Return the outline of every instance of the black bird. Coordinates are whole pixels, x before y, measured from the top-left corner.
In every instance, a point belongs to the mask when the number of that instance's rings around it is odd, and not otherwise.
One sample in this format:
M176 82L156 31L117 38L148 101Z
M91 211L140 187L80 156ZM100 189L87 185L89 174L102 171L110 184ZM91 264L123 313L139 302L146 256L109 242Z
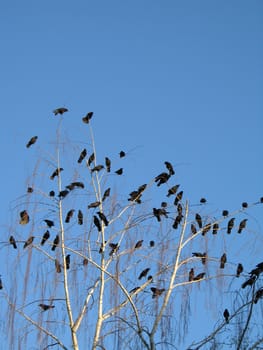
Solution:
M50 177L51 181L52 180L57 176L61 173L60 172L64 170L63 168L57 168L52 174Z
M166 167L169 172L170 177L171 176L175 174L173 167L171 163L167 161L164 162L164 163Z
M234 222L235 218L231 218L228 223L227 228L227 233L230 234L232 229L234 226Z
M238 231L239 235L246 226L246 223L248 219L244 219L240 222L239 226Z
M240 275L243 271L243 266L240 262L237 267L236 273L236 277L240 277Z
M202 273L201 273L196 276L195 276L193 280L196 281L202 280L204 278L205 274L204 272Z
M45 219L46 220L42 220L47 224L47 226L50 228L54 226L54 222L51 220Z
M140 289L140 287L136 287L134 288L128 292L130 293L128 294L133 294Z
M95 159L95 155L96 154L92 153L89 158L88 161L88 166L92 165L91 164Z
M61 191L60 191L58 196L60 200L64 199L69 193L69 190L63 190Z
M38 138L38 136L35 136L31 138L26 145L27 149L28 148L32 145L35 144Z
M39 304L39 307L44 311L46 311L50 309L55 308L55 307L56 306L52 305L41 304L43 303Z
M167 213L168 214L166 210L164 209L166 208L158 208L160 209L153 208L153 214L157 219L158 222L162 221L161 220L161 216L165 216L166 218L168 217Z
M33 188L29 186L27 189L27 193L33 193L34 189Z
M9 243L14 246L12 247L15 249L17 249L16 241L14 237L11 235L9 239Z
M88 205L88 209L93 208L99 207L98 206L102 203L99 201L95 201L97 202L93 202Z
M243 210L244 209L248 207L248 203L247 202L243 202L242 205Z
M100 212L97 212L98 215L101 220L104 224L106 226L108 226L108 221L104 213Z
M168 203L163 201L162 203L161 201L161 207L166 208L168 205Z
M228 309L225 309L223 313L223 315L225 319L226 323L229 323L229 319L230 315Z
M126 153L124 151L120 151L119 154L120 159L121 158L125 157Z
M151 290L153 294L152 293L152 297L153 299L161 295L165 290L166 289L160 289L153 287L151 287Z
M219 229L219 224L218 223L214 223L213 225L212 234L217 234L217 233Z
M121 168L117 170L114 172L118 175L122 175L123 173L123 168Z
M174 205L177 206L179 202L179 200L180 202L183 196L183 191L180 191L176 196L174 201Z
M81 210L78 210L78 224L81 225L83 224L83 214Z
M59 114L62 115L66 112L68 112L68 109L63 107L62 107L55 109L53 112L55 116Z
M105 163L107 172L110 172L111 170L111 160L107 157L105 157Z
M24 210L20 212L20 219L19 223L22 225L23 225L27 224L30 220L29 216L26 210Z
M87 266L88 264L88 259L84 258L83 261L83 266Z
M142 247L143 241L144 240L139 240L135 245L134 249L137 249Z
M182 215L183 211L183 208L181 204L179 203L178 202L177 209L178 215Z
M224 269L225 265L225 264L227 261L227 257L225 253L221 256L220 261L220 269Z
M50 238L50 234L48 230L44 233L44 234L41 241L41 245L43 246L46 241Z
M139 186L137 190L133 191L128 195L130 195L130 199L129 197L128 201L135 201L139 204L141 203L141 199L140 199L142 195L142 192L146 189L147 185L148 184L144 184L140 186Z
M110 246L111 250L109 254L111 256L114 254L116 254L119 248L119 247L118 243L109 243L109 248Z
M167 183L168 179L169 181L170 175L168 173L164 172L155 177L155 182L156 182L158 187L162 184Z
M202 197L200 200L201 205L202 204L204 204L208 201L206 199Z
M81 163L83 161L87 154L87 150L84 148L80 154L79 158L78 159L78 163Z
M94 223L97 228L100 233L101 231L101 225L99 219L98 220L97 216L94 215L93 218Z
M206 264L207 254L206 252L202 253L198 252L194 252L193 251L192 256L195 257L201 258L201 261L204 266Z
M250 273L251 277L252 275L256 275L257 278L263 271L263 266L262 268L261 264L258 264L255 269L251 270Z
M87 124L88 124L92 117L94 113L92 112L88 112L85 117L82 118L82 121Z
M107 188L104 193L102 198L102 202L108 197L110 196L110 190L112 189L108 188Z
M84 189L84 187L85 187L83 183L79 181L75 181L77 182L73 182L65 187L69 190L70 190L70 191L75 189L75 187Z
M55 251L55 250L58 245L60 240L59 235L56 235L55 240L54 238L53 244L51 250L54 251Z
M93 172L97 171L98 172L104 168L104 166L102 165L99 165L95 166L92 170L91 168L91 172Z
M52 189L49 193L50 198L51 197L54 197L55 195L55 193Z
M203 237L207 232L209 232L211 228L211 223L209 223L205 225L202 229L202 233Z
M263 262L262 262L258 264L255 266L263 270Z
M139 280L143 278L144 276L145 278L150 270L150 268L147 268L143 270L140 274L138 278Z
M57 259L55 259L55 265L56 271L57 273L61 273L61 265Z
M177 229L179 224L180 224L183 218L183 216L179 214L178 214L175 219L172 227L175 229Z
M193 235L197 233L197 230L194 224L191 224L191 232Z
M191 270L189 272L189 276L188 281L190 282L194 280L194 270L192 267Z
M150 242L149 241L150 247L154 247L155 246L155 242L152 240Z
M3 288L3 285L1 277L0 278L0 290L4 289Z
M255 305L257 303L259 299L263 297L263 288L261 288L255 293L254 300Z
M201 227L202 229L202 220L201 216L197 213L195 216L195 219L200 229Z
M257 278L257 277L256 275L252 275L249 279L244 282L241 287L242 287L242 289L246 288L248 286L252 286L255 282Z
M227 217L229 213L229 211L227 210L223 210L222 212L222 216L225 217Z
M65 261L66 263L66 269L69 269L70 267L70 254L66 255Z
M31 244L32 244L33 241L35 237L34 236L30 236L24 244L23 248L25 249L25 248Z
M65 223L69 223L71 219L72 218L75 211L76 210L72 209L70 210L69 210L66 216Z
M171 197L169 196L176 194L177 191L180 186L179 184L178 184L174 186L169 189L168 192L167 197Z

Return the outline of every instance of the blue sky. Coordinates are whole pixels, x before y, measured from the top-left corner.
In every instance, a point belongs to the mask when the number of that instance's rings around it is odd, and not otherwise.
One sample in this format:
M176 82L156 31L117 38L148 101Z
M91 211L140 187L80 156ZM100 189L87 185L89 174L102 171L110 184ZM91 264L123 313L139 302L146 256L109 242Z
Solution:
M122 149L128 152L125 167L132 177L133 183L124 176L123 185L129 191L162 172L164 161L168 160L174 165L178 182L184 186L185 194L191 203L197 203L202 195L208 199L209 210L237 209L243 201L253 202L263 195L262 137L263 49L262 41L263 27L263 1L137 1L81 1L76 2L68 1L23 1L1 2L0 7L1 72L0 84L2 125L0 132L2 171L1 211L0 220L3 234L10 224L10 203L23 194L41 143L54 142L57 122L51 111L56 107L65 106L70 109L63 122L72 142L85 142L84 126L79 121L89 110L94 112L92 123L98 150L102 155L106 147L108 153L117 153ZM262 232L262 208L255 208L251 214L253 229ZM24 145L32 135L39 135L39 141L34 148L27 150ZM262 253L258 258L248 257L248 267L262 260Z

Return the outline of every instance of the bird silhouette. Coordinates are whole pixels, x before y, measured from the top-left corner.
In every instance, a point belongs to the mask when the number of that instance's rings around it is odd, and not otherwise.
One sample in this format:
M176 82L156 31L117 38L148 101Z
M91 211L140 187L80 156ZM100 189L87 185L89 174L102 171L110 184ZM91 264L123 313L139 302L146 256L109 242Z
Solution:
M71 219L72 218L75 211L76 210L73 209L69 210L67 214L65 219L65 223L69 223Z
M258 300L262 298L263 296L263 288L260 288L260 289L256 291L254 298L254 303L257 304Z
M158 187L163 184L166 183L167 183L168 179L169 181L170 176L171 175L165 172L162 172L162 173L157 176L156 176L154 181L156 182Z
M19 223L22 225L23 225L27 224L30 220L29 216L26 210L24 210L20 212L20 219Z
M110 190L112 189L108 188L107 188L104 193L102 198L102 202L108 197L110 196Z
M143 241L144 240L138 240L140 241L136 242L134 249L137 249L142 247Z
M70 267L70 254L66 255L65 261L66 263L66 269L69 269Z
M168 192L167 197L170 197L171 195L175 195L177 191L180 186L179 184L178 184L174 186L169 189Z
M66 189L70 190L70 191L75 189L76 187L78 188L82 188L83 190L85 186L84 186L83 182L77 181L76 182L72 182L72 183L66 186Z
M43 246L46 241L50 238L50 234L48 230L44 233L44 234L41 241L41 245Z
M153 208L153 214L157 219L158 222L162 221L161 220L161 216L165 216L167 219L168 217L167 213L168 214L165 208L158 208L160 209Z
M102 203L99 201L95 201L97 202L93 202L88 205L88 209L93 208L99 207L98 206Z
M150 268L147 268L143 270L140 274L138 278L139 280L143 278L144 276L145 278L150 270Z
M92 112L88 112L85 117L82 118L82 121L87 124L89 124L89 122L91 119L94 113Z
M80 154L79 158L78 159L78 163L81 163L83 161L87 154L87 150L84 148Z
M54 238L53 244L51 250L54 251L55 251L55 250L58 245L60 241L59 235L56 235L55 240Z
M83 224L83 214L81 210L78 210L78 224L81 225Z
M98 172L104 168L104 166L102 165L98 165L93 168L91 170L92 173L96 171Z
M195 219L200 229L201 227L202 229L202 220L201 216L197 213L195 216Z
M35 136L31 138L26 145L27 149L28 148L32 145L35 144L38 138L38 136Z
M239 226L238 231L239 235L246 226L246 223L248 219L244 219L240 222Z
M152 239L149 243L150 247L154 247L155 245L155 243Z
M160 289L153 287L151 287L151 290L153 294L152 293L152 297L153 299L161 295L165 290L166 289Z
M223 315L225 319L226 323L229 323L229 319L230 315L228 309L225 309L223 313Z
M54 110L53 111L53 112L55 116L59 114L62 115L66 112L68 112L68 109L63 107L59 107L61 108L58 108Z
M197 230L194 224L191 224L191 232L193 235L197 233Z
M203 236L210 231L211 227L212 227L211 223L209 223L205 225L202 229L202 234Z
M199 274L195 276L193 280L195 281L199 281L203 279L205 275L204 271L203 273L199 273Z
M55 195L55 193L52 189L49 193L50 198L51 197L54 197Z
M120 159L121 158L125 157L126 153L124 151L120 151L119 154Z
M97 216L94 215L93 217L93 221L99 232L101 232L102 229L101 226L100 222Z
M56 306L52 305L41 304L43 303L39 304L39 307L44 311L46 311L50 309L55 308L55 307Z
M225 264L227 261L227 257L225 253L224 252L220 259L220 269L224 269L225 265Z
M12 247L15 249L17 249L16 241L14 237L11 235L9 239L9 243L14 246Z
M111 160L107 157L105 157L105 164L107 172L110 172L111 170Z
M175 174L173 167L171 163L167 161L164 162L164 163L166 167L169 172L170 177L171 176Z
M118 243L109 243L109 248L110 246L111 250L109 254L111 257L114 253L115 255L119 249L119 247Z
M53 227L54 226L54 222L52 220L46 219L44 220L43 220L47 225L49 228Z
M257 278L257 277L256 275L252 275L249 279L244 282L241 287L242 287L242 289L246 288L248 286L252 286L255 282Z
M27 193L33 193L34 189L33 188L29 186L27 189Z
M183 191L179 191L181 192L178 192L176 196L174 201L174 205L177 206L180 200L181 202L183 195Z
M27 247L32 244L33 241L35 237L34 236L30 236L24 244L23 248L25 249Z
M63 190L59 192L58 196L60 200L64 199L69 193L69 190Z
M243 266L240 262L237 267L236 273L236 277L240 277L240 275L243 271Z
M225 217L227 217L229 215L229 211L227 210L223 210L222 212L222 216Z
M204 204L208 201L206 199L202 197L200 200L201 205L202 204Z
M88 161L88 166L90 166L93 162L95 159L95 155L96 154L92 153L89 158Z
M234 222L235 218L231 218L228 223L227 226L227 233L230 234L232 229L233 229L234 225Z
M120 168L114 172L118 175L122 175L123 173L123 168Z
M194 270L192 267L191 270L189 272L189 276L188 281L190 282L194 280Z
M51 181L52 180L57 176L61 173L60 172L64 170L64 169L60 167L61 168L58 168L54 171L50 177Z
M98 215L101 220L104 224L106 226L108 226L109 223L104 213L100 212L97 212Z
M219 224L218 223L214 223L213 226L212 230L212 234L217 234L217 233L219 229Z
M248 203L247 202L243 202L242 205L243 210L244 209L248 207Z

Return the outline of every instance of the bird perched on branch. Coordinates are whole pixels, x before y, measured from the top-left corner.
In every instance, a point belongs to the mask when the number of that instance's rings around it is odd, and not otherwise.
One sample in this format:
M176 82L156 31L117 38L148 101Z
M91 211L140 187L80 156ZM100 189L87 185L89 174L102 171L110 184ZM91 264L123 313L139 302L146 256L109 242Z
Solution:
M212 234L217 234L217 233L219 229L219 224L218 223L214 223L213 226L212 230Z
M34 236L30 236L24 244L23 248L25 249L27 246L31 245L35 237Z
M72 209L70 210L69 210L66 216L65 223L69 223L71 219L72 218L75 211L76 210Z
M68 112L68 109L64 107L59 107L61 108L58 108L54 110L53 111L53 112L55 116L59 114L62 115L66 112Z
M9 239L9 243L14 246L12 247L15 249L17 249L16 241L14 237L11 235Z
M79 158L78 159L78 163L81 163L83 161L87 154L87 150L84 148L80 154Z
M234 225L235 218L231 218L228 223L227 228L227 233L230 234L232 229L233 229Z
M223 315L225 319L226 323L229 323L229 319L230 315L228 309L225 309Z
M48 230L44 233L44 234L41 241L41 245L43 246L46 241L50 238L50 234Z
M254 303L256 304L260 298L263 298L263 288L260 288L260 289L256 291L254 298Z
M204 278L205 274L204 271L203 273L199 273L199 274L195 276L193 280L196 281L202 280Z
M99 201L95 201L97 202L93 202L88 205L88 209L93 208L99 207L98 206L102 203Z
M51 181L52 180L57 176L61 173L60 172L64 170L63 168L57 168L52 174L50 177Z
M96 166L92 169L91 170L92 173L96 171L98 172L104 168L104 166L102 165L98 165Z
M82 121L87 124L88 124L92 117L94 113L92 112L88 112L85 117L82 118Z
M44 311L46 311L50 309L55 308L55 306L53 305L39 304L39 307Z
M81 210L78 210L78 223L79 225L83 225L83 214Z
M240 277L240 275L243 271L243 266L240 262L237 267L236 273L236 277Z
M60 241L59 235L56 235L55 240L54 238L53 244L51 250L54 251L55 251L55 250L58 245Z
M102 202L108 197L110 196L110 190L112 189L108 188L107 188L104 193L102 198Z
M183 191L179 191L181 192L178 192L176 196L174 201L174 205L177 206L180 200L181 202L183 195Z
M28 223L30 219L28 214L26 210L24 210L20 212L20 219L19 223L22 225L24 225Z
M54 222L52 220L46 219L44 220L43 220L47 225L49 228L53 227L54 226Z
M61 265L57 259L55 259L55 265L56 271L57 273L61 273Z
M164 162L164 163L166 167L169 172L170 177L171 176L175 174L173 167L171 163L167 161Z
M106 226L108 226L108 221L104 213L100 212L97 212L98 215L101 220L104 224Z
M197 230L194 224L191 224L191 232L193 235L197 233Z
M120 168L114 172L118 175L122 175L123 173L123 168Z
M221 256L220 261L220 268L223 269L224 269L225 265L225 264L227 261L227 257L225 253Z
M153 294L152 293L152 297L153 299L161 295L165 290L166 289L160 289L153 287L151 287L151 290Z
M190 282L194 280L194 270L192 267L191 270L189 272L189 276L188 281Z
M144 276L145 278L150 270L150 268L147 268L143 270L140 274L138 278L139 280L143 278Z
M95 159L95 155L96 154L92 153L89 158L88 161L88 166L92 165L91 164L91 162L92 164Z
M111 160L107 157L105 157L105 164L107 172L110 172L111 170Z
M66 269L69 269L70 267L70 254L68 254L65 259L66 263Z
M201 216L197 213L196 212L195 219L200 229L201 227L202 229L202 220Z
M139 240L135 245L134 249L138 249L142 247L143 241L144 240Z
M67 189L71 191L72 189L73 191L76 187L78 188L82 188L83 190L85 186L84 186L83 182L77 181L76 182L72 182L72 183L66 186Z
M28 148L32 145L35 144L38 138L38 136L35 136L31 138L26 145L27 149Z
M168 173L164 172L155 177L155 182L156 182L158 187L162 184L166 183L169 180L170 176Z
M168 192L167 197L171 197L169 196L176 194L177 191L180 185L178 184L174 186L169 189Z
M119 154L120 159L121 158L125 157L126 153L124 151L120 151Z
M210 231L211 227L212 227L211 223L209 223L205 225L202 229L202 234L203 236Z
M249 279L244 282L241 287L242 287L242 289L246 288L248 286L252 286L255 282L257 278L257 277L256 275L252 275Z
M98 220L97 216L94 215L93 217L93 221L99 232L101 232L102 229L101 226L99 219Z
M111 250L109 254L111 257L114 253L115 255L119 249L119 247L118 243L109 243L109 248L110 246Z
M244 219L240 222L239 226L238 231L239 235L246 226L246 223L248 219Z
M167 213L168 214L165 208L158 208L160 209L153 208L153 214L157 219L158 222L162 221L161 220L161 216L165 216L167 219L168 217Z

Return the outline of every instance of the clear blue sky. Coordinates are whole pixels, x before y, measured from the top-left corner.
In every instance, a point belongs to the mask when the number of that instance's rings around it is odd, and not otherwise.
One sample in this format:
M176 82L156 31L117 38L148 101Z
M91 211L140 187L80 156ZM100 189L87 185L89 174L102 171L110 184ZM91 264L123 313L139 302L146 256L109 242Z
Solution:
M194 204L204 195L213 208L234 210L244 201L253 202L263 195L262 137L263 127L263 1L171 1L141 1L46 1L42 2L30 1L0 2L1 74L0 85L1 107L1 125L0 133L2 172L1 209L0 220L3 236L10 222L10 202L22 195L32 168L37 158L36 147L26 151L25 144L32 135L39 135L39 143L54 140L57 122L51 111L56 107L65 106L70 110L63 120L73 142L84 140L83 126L77 121L89 111L94 111L93 127L99 152L117 153L121 149L130 151L126 160L126 169L133 174L134 184L124 183L128 191L152 178L162 171L164 161L168 160L174 164L178 181L184 186L186 196ZM263 230L262 208L254 209L252 224L259 232ZM263 260L261 255L247 258L248 269L256 262Z

